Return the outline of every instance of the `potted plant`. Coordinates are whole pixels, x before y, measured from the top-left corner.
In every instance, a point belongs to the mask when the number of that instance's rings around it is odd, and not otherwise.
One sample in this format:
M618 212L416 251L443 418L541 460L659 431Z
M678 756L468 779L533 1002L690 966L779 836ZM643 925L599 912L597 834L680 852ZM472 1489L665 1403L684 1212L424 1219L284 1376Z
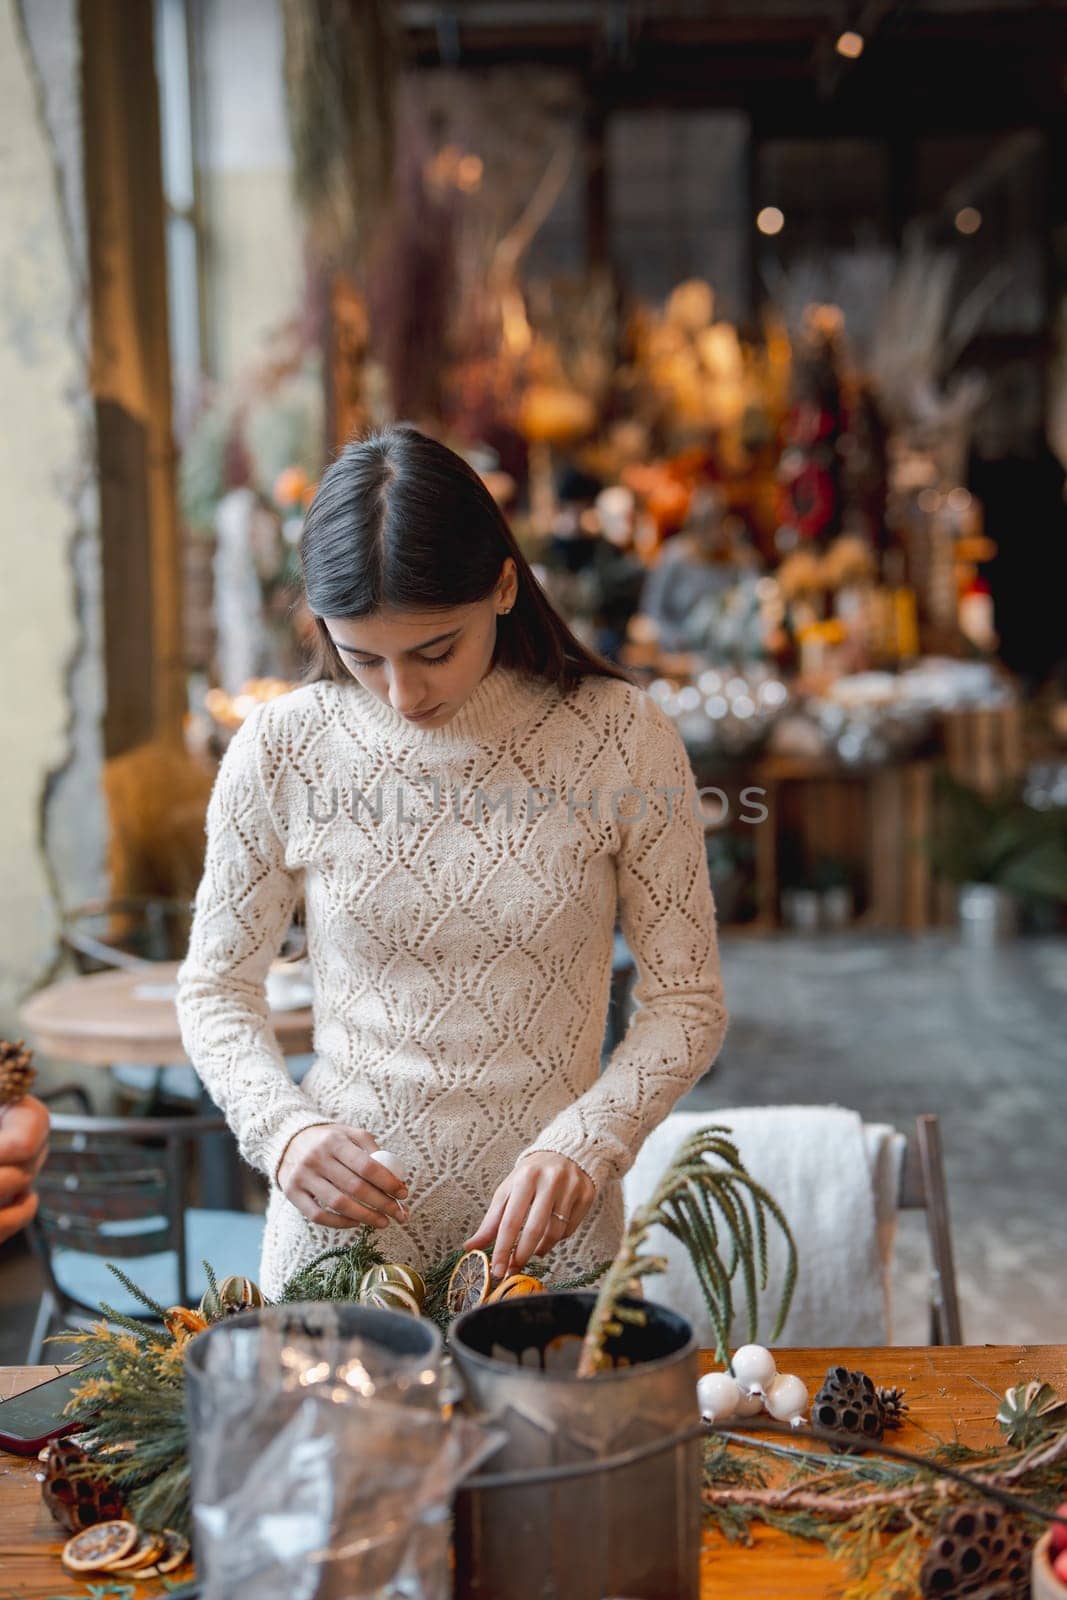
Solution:
M1017 790L986 796L945 776L938 783L938 816L931 854L938 872L957 886L957 904L960 927L966 941L976 945L992 943L1015 932L1019 908L1067 904L1067 809L1039 810L1028 805Z

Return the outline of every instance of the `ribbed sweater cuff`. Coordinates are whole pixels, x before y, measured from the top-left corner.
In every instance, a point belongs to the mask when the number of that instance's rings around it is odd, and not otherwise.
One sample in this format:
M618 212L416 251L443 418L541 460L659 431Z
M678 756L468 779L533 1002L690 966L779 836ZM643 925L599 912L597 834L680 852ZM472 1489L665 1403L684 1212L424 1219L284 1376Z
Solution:
M520 1159L538 1152L547 1152L562 1155L578 1166L593 1183L598 1192L616 1176L610 1159L589 1146L588 1140L570 1139L564 1134L558 1134L535 1142L522 1152Z
M288 1112L269 1135L248 1149L247 1154L251 1164L263 1173L274 1186L278 1185L278 1169L289 1145L296 1136L309 1128L329 1125L331 1121L309 1105L306 1109L296 1108Z

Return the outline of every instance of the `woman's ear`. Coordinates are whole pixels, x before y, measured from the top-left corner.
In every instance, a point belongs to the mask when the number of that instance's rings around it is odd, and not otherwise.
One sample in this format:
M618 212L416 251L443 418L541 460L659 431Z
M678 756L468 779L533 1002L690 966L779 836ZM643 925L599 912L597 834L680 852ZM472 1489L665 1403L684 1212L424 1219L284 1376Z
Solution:
M518 588L517 568L514 559L508 556L503 564L497 586L496 603L498 614L505 614L512 609L517 598Z

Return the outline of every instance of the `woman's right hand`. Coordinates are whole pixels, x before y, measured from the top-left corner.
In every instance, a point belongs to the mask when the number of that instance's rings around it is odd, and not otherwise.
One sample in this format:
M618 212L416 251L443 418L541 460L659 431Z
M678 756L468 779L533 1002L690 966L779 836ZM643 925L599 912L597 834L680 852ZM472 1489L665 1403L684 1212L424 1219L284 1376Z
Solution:
M392 1221L407 1221L406 1185L389 1170L372 1159L377 1146L374 1136L363 1130L332 1124L307 1128L290 1140L278 1169L278 1184L285 1196L309 1220L319 1225L341 1229L369 1226L384 1228Z

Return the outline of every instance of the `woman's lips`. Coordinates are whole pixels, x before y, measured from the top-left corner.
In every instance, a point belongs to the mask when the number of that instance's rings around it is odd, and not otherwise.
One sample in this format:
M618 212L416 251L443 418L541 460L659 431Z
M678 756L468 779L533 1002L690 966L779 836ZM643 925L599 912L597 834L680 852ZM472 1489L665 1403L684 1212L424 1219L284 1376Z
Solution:
M406 720L418 722L427 720L438 713L442 708L441 703L423 712L409 714L405 714Z

